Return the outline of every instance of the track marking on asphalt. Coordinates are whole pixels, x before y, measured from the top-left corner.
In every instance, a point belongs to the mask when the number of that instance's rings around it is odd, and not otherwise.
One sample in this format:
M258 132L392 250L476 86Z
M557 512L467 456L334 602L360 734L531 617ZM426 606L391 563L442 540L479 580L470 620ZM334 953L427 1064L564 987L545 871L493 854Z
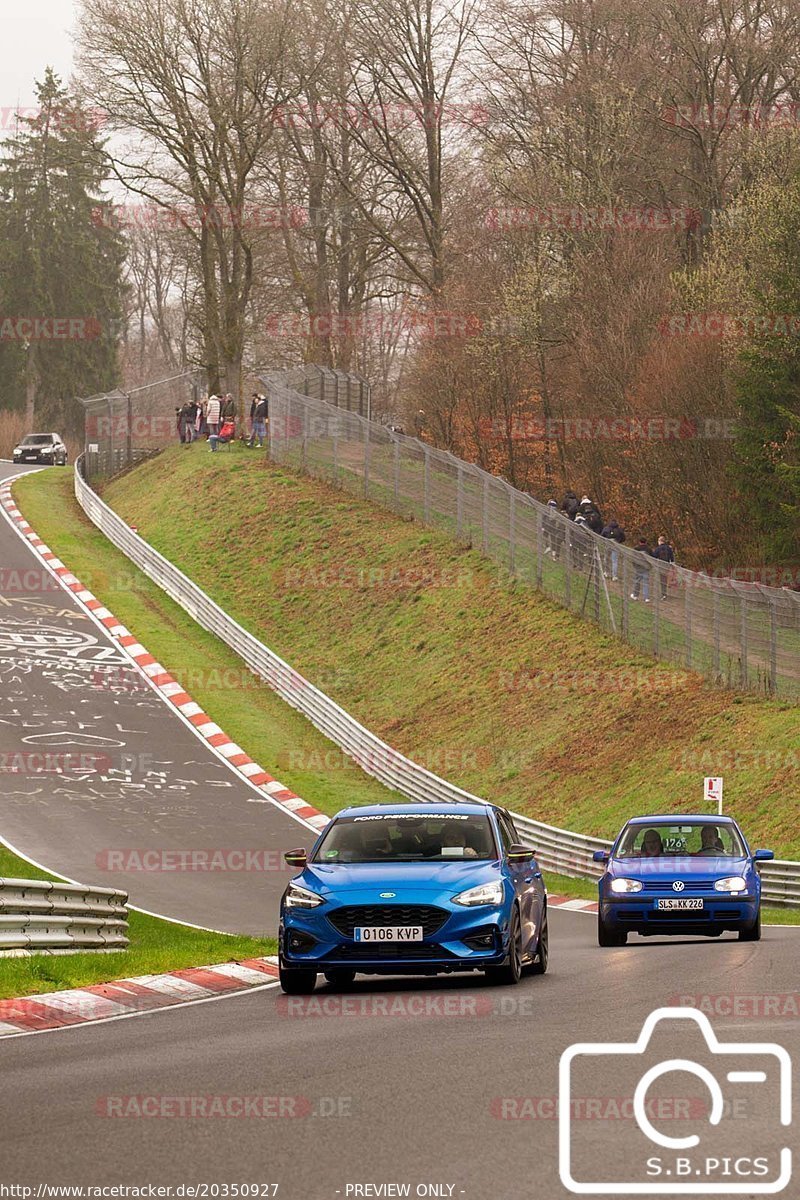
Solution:
M106 639L111 639L172 714L176 715L201 743L232 771L256 795L248 798L250 802L271 804L275 809L287 815L317 836L329 819L326 814L321 814L274 779L263 785L256 785L242 767L255 766L259 774L268 775L256 763L235 764L230 759L244 754L228 736L219 748L209 739L220 734L205 735L200 731L215 723L207 721L198 727L189 717L203 713L202 708L194 703L181 686L176 693L171 682L162 690L145 667L158 666L163 676L170 673L147 654L130 632L111 617L100 618L99 613L107 611L88 590L68 586L53 564L63 565L55 556L48 560L43 553L52 554L25 519L10 493L10 480L0 481L0 512L9 526L59 584L85 612L103 633ZM298 814L296 802L315 813L309 819ZM291 805L274 798L273 792L286 792ZM141 665L133 655L134 651L151 659L150 663ZM14 516L15 511L28 528L27 534L19 527ZM187 700L180 705L173 702L176 695L185 695ZM2 492L6 493L11 510L7 506ZM112 628L103 622L114 620ZM68 577L75 579L71 572Z

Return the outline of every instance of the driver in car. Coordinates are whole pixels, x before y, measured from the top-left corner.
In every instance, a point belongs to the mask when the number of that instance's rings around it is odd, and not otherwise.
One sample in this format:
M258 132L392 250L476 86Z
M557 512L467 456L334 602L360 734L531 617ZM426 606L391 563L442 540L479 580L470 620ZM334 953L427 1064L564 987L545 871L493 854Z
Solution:
M724 847L720 837L718 827L713 825L703 825L701 832L701 849L695 853L699 856L715 856L724 853Z
M641 852L640 853L641 857L657 857L663 855L663 844L661 836L656 829L648 829L645 833L642 842Z

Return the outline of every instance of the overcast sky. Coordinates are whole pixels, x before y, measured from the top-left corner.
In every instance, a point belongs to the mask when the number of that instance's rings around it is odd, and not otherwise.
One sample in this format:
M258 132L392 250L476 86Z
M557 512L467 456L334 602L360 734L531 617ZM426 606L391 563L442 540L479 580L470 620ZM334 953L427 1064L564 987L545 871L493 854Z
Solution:
M6 110L33 104L35 99L34 80L41 77L49 64L67 82L72 69L73 56L70 32L75 22L78 0L0 0L2 11L0 42L0 108L3 119L0 123L0 136L4 131Z

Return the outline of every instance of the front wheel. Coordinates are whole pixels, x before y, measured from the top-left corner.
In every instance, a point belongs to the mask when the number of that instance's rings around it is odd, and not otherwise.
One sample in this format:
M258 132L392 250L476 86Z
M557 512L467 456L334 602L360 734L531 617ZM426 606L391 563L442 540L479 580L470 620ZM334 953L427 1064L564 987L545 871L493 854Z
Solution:
M618 932L611 929L603 919L601 914L598 913L598 945L603 948L622 946L627 943L627 931Z
M759 905L758 912L755 921L751 924L739 930L738 937L740 941L761 941L761 910Z
M512 917L508 953L506 961L503 965L486 968L486 974L489 982L496 985L514 985L520 982L522 974L521 949L521 934L519 914L515 907Z
M308 995L313 993L316 984L317 972L309 969L298 969L286 968L280 963L279 968L279 979L281 988L284 993L291 995Z
M547 911L545 907L543 921L538 940L536 957L528 969L531 975L542 975L546 973L548 967L549 957L549 937Z

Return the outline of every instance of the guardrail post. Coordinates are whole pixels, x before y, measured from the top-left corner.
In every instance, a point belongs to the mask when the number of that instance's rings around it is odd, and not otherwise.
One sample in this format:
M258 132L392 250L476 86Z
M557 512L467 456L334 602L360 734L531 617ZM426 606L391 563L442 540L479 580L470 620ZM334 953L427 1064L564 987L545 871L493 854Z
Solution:
M509 570L513 576L515 573L516 548L515 521L516 512L515 503L515 494L512 490L509 494L509 531L508 535L509 541Z
M543 577L543 516L541 510L536 508L536 552L535 571L536 585L541 588ZM567 545L567 553L569 553L569 548Z
M424 454L424 520L427 524L429 520L430 506L430 449L426 444Z
M457 535L460 540L463 535L463 468L460 462L457 469Z
M400 444L398 440L394 440L394 492L395 510L399 510L400 480Z
M713 651L712 668L715 679L719 677L721 672L720 653L720 598L719 593L715 588L713 592Z
M656 657L660 657L660 611L662 580L662 568L659 561L655 574L652 600L653 606L653 652Z
M482 547L483 553L488 555L489 545L488 514L489 480L488 476L484 474L483 479L482 504Z
M775 600L771 596L769 601L770 615L770 689L773 694L777 692L778 681L777 670L778 621L777 620L777 609Z

